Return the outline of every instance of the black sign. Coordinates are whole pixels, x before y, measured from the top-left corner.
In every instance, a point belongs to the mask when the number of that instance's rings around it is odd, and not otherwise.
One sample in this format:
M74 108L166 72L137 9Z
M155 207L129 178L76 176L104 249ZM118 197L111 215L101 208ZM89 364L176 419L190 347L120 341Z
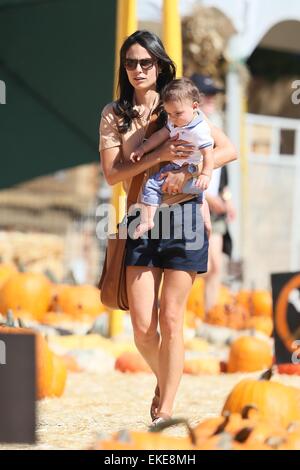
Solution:
M276 361L277 364L287 363L296 364L300 364L300 272L288 273L275 274L271 275L273 302L274 328L275 351Z
M7 443L35 443L35 336L28 334L4 334L0 333L0 442Z

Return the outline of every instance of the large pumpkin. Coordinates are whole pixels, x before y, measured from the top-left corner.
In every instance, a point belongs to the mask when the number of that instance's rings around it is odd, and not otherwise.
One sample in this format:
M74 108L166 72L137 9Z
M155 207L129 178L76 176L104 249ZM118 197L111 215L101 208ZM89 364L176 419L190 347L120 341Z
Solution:
M265 341L259 338L252 336L241 336L232 343L229 354L229 358L227 368L227 372L248 372L260 370L271 367L273 359L271 346Z
M0 332L7 334L34 334L36 343L36 398L39 399L45 398L51 394L53 379L53 372L54 368L53 359L53 355L49 348L47 343L43 336L33 330L26 328L13 328L5 326L0 326Z
M241 413L245 406L254 404L261 418L268 420L286 427L291 423L300 419L300 414L299 391L293 387L287 386L280 383L272 382L266 379L265 373L259 380L251 379L244 379L235 386L226 399L222 412ZM267 378L270 379L270 374Z
M0 311L5 314L10 308L17 314L18 310L26 310L32 313L37 320L41 320L45 312L47 311L51 301L51 285L47 277L39 273L19 272L9 277L9 278L2 287L0 291Z
M0 288L9 278L9 277L17 272L17 268L11 263L1 263L0 266Z
M67 285L59 288L57 292L58 299L56 303L59 310L63 312L67 313L79 318L85 315L95 317L102 313L104 308L101 302L100 303L99 290L95 287L90 285L86 285L74 286Z

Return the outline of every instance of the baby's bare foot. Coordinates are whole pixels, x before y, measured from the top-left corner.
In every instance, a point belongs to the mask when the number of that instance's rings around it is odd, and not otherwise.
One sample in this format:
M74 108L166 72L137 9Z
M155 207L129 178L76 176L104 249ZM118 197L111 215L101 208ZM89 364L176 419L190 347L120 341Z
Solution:
M144 222L138 225L135 230L133 235L133 239L136 239L140 237L146 232L154 227L154 222L152 221L147 221L149 222Z

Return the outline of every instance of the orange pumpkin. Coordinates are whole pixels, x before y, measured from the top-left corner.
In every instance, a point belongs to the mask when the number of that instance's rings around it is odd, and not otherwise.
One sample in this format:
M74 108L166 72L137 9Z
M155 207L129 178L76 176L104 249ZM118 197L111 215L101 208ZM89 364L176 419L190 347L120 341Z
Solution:
M85 316L96 317L105 309L100 301L99 291L96 287L89 285L72 286L66 285L60 288L57 292L57 302L56 300L57 307L60 311L79 318Z
M55 354L53 354L53 372L52 377L51 388L49 393L48 396L53 397L51 396L59 397L63 394L65 387L67 376L67 369L64 360L60 357Z
M244 306L248 310L251 315L258 316L267 316L272 317L272 297L270 292L265 290L242 290L236 294L236 302L240 305Z
M39 273L22 272L11 275L2 287L0 293L0 311L5 313L10 309L16 312L17 315L18 310L26 310L32 313L37 320L41 320L45 312L47 311L51 301L51 285L47 277Z
M227 367L227 372L249 372L271 367L273 360L272 350L270 345L265 341L259 338L252 336L241 336L232 343L230 349Z
M253 315L256 316L267 316L272 317L272 297L270 292L268 291L260 290L262 291L256 290L254 291L253 291L251 296L251 300L253 311Z
M246 328L251 329L255 329L253 330L259 331L267 335L267 336L271 336L273 331L273 321L271 317L265 316L251 316L246 322Z
M248 313L246 309L242 306L235 303L229 304L219 304L215 306L207 312L205 319L207 323L219 326L225 326L229 328L237 329L241 329L245 328L245 323L248 317Z
M151 372L151 369L143 358L139 353L131 352L123 352L116 360L115 365L115 369L121 372Z
M264 374L259 380L251 379L244 379L235 386L228 396L225 402L222 413L240 413L244 407L250 404L255 406L260 417L268 421L272 419L273 425L278 424L287 427L291 422L300 420L299 391L293 387L288 386L278 383L269 381L271 374Z
M10 263L1 263L0 266L0 289L9 278L10 277L17 272L17 269L14 264Z

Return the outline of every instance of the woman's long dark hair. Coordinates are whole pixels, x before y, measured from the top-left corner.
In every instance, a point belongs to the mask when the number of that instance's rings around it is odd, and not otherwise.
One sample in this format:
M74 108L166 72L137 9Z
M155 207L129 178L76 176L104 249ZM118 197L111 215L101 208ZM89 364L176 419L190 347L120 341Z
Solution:
M134 33L125 40L120 50L119 84L118 82L119 93L119 97L114 106L114 110L117 116L122 117L122 125L119 126L119 133L126 133L131 127L132 120L139 115L133 108L133 104L134 88L129 81L124 64L126 58L126 54L129 48L134 44L138 43L150 53L152 57L156 58L160 69L156 84L156 91L160 93L164 86L174 79L176 74L176 66L167 54L159 37L155 34L149 31L141 30ZM161 107L160 117L161 121L165 120L165 115Z

